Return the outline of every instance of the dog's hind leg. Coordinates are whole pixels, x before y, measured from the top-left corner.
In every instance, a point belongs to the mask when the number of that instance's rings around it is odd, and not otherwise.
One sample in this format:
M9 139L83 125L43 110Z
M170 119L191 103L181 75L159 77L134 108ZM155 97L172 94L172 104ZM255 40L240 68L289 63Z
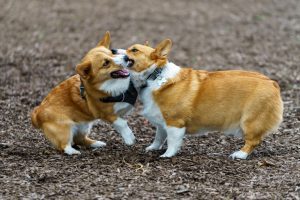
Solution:
M266 134L268 132L272 129L272 124L270 125L267 123L271 120L268 117L268 111L266 111L260 113L256 115L248 115L242 120L241 124L241 128L243 131L245 143L243 147L238 151L237 151L229 156L233 159L247 159L248 155L250 155L254 148L260 144L263 138Z
M81 153L72 147L73 141L73 135L72 128L72 124L67 122L66 123L62 122L57 123L51 122L48 123L44 123L43 125L43 129L46 136L56 147L58 150L63 151L67 154L70 155L76 154L80 154Z
M89 135L93 124L91 123L86 123L84 124L78 124L73 126L74 142L77 145L82 145L88 147L97 148L101 147L106 146L106 143L105 143L101 141L94 140L89 138L88 135Z
M146 151L158 150L161 149L166 140L167 137L167 133L165 129L161 126L157 126L156 129L156 133L155 138L151 145L146 148Z
M245 144L240 151L235 152L229 156L235 159L235 158L242 159L246 159L250 153L254 150L254 148L260 144L266 134L277 129L282 120L282 109L283 111L282 103L280 98L277 93L269 98L265 99L266 102L262 104L259 98L252 101L251 102L246 109L246 111L241 120L241 128L243 131L244 136ZM278 99L275 102L274 99ZM260 102L254 102L258 100Z
M254 148L260 144L264 135L265 131L259 130L254 130L256 129L250 126L249 126L244 128L244 135L245 143L243 147L238 151L237 151L230 155L231 158L234 159L247 159L248 155L254 150Z

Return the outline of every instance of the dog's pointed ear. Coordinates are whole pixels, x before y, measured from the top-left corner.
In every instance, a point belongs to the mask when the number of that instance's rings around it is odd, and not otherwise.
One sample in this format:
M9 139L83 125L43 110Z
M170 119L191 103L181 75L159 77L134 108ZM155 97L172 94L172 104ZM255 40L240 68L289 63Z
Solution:
M91 61L85 61L81 63L76 66L76 72L84 79L88 79L90 76L92 69L92 65Z
M149 41L147 39L144 44L145 46L149 46Z
M169 52L170 52L172 45L172 41L170 39L166 39L162 41L156 46L156 47L154 51L152 52L150 56L151 56L151 59L163 58L167 58Z
M102 39L97 45L98 46L103 46L107 48L109 48L110 44L110 33L111 32L107 31Z

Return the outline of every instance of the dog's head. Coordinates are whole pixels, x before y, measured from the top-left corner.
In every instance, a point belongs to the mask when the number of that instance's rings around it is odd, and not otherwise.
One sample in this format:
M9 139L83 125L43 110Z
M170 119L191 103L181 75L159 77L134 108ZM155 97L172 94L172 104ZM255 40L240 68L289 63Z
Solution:
M110 35L107 31L102 39L95 48L91 49L85 56L82 60L82 62L76 66L76 71L80 76L83 81L91 87L98 90L102 90L113 95L117 95L127 89L129 84L129 72L121 66L114 62L115 57L112 52L109 48L110 44Z
M134 72L140 73L146 70L152 66L155 65L156 67L160 67L165 65L167 63L168 59L168 54L171 50L172 42L170 39L166 39L162 41L154 48L151 47L146 44L145 45L137 44L133 45L126 50L126 54L121 58L123 59L121 63L121 64Z

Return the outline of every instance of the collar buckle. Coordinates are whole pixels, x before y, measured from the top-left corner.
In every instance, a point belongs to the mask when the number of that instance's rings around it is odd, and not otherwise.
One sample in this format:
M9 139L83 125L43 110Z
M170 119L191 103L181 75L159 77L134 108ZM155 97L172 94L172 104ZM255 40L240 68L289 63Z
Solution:
M148 80L153 80L153 81L157 79L160 80L159 83L161 85L167 81L162 77L160 76L163 70L163 68L157 68L146 78L146 82ZM147 87L147 82L146 84L141 86L141 89L143 89Z

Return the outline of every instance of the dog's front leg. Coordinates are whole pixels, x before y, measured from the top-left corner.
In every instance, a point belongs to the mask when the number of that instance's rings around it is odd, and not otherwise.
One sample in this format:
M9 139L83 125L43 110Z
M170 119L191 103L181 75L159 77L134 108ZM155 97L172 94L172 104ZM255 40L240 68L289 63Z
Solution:
M133 145L135 142L135 137L131 130L128 126L127 121L119 117L113 122L113 126L122 137L125 143L125 144L129 145Z
M151 145L146 148L146 152L148 151L157 150L161 149L166 140L167 136L167 133L165 129L161 126L156 126L156 133L155 138Z
M177 154L177 153L180 149L183 139L186 130L185 126L184 128L180 128L167 126L166 128L167 136L167 141L168 147L166 152L162 155L159 157L171 157Z

